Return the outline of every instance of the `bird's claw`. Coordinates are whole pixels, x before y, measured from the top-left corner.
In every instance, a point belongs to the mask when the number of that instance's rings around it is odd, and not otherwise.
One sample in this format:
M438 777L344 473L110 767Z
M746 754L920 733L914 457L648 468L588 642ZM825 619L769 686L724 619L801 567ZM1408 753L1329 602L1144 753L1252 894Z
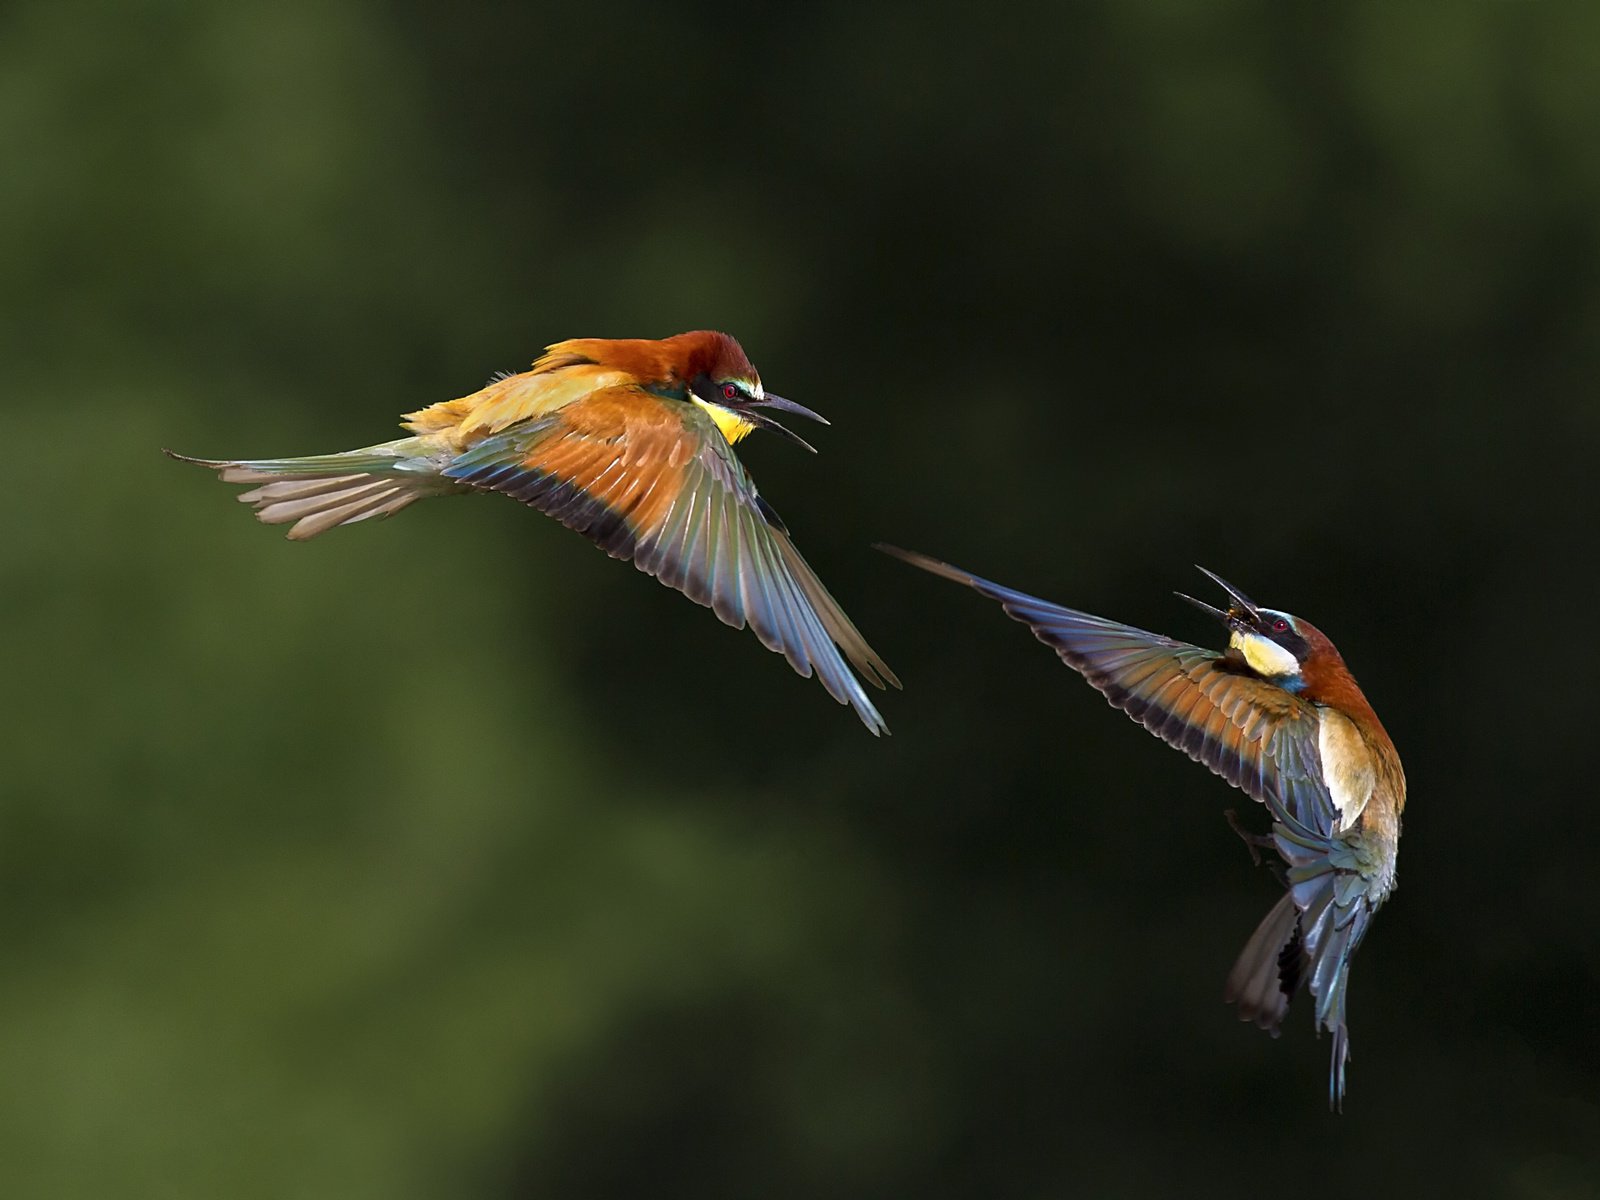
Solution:
M1254 865L1258 867L1264 864L1259 850L1275 848L1275 842L1271 837L1254 833L1244 827L1240 821L1235 809L1227 809L1224 814L1231 828L1247 845Z

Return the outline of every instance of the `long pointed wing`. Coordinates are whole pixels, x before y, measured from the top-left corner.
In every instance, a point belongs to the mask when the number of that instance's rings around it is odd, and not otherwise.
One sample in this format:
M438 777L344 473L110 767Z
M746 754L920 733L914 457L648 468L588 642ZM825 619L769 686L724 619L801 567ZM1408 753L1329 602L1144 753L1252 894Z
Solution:
M926 570L964 584L999 602L1008 614L1027 625L1119 709L1268 808L1274 818L1296 833L1327 841L1338 816L1321 776L1317 716L1308 703L1242 670L1216 652L1060 606L1002 586L928 557L883 545L884 550Z
M801 676L815 675L834 699L852 705L870 730L880 734L888 729L844 658L873 686L900 685L806 563L710 418L694 405L659 397L631 385L604 388L557 411L486 438L454 460L442 473L471 488L504 493L539 509L703 605L736 629L748 624L764 646L783 654Z

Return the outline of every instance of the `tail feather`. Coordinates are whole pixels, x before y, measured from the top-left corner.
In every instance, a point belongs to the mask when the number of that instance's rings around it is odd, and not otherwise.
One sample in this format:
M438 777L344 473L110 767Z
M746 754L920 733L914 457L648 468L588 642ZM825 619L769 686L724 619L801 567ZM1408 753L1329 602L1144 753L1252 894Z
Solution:
M240 494L237 498L240 502L255 505L261 522L269 524L281 524L352 501L375 487L392 486L367 474L353 474L299 485L303 490L286 489L282 492L275 492L271 489L285 488L283 484L275 484Z
M350 524L397 511L418 498L417 493L404 491L403 485L380 479L375 481L369 476L357 476L343 489L303 500L269 503L258 507L258 519L267 524L294 524L287 536L296 540L304 540L337 526Z
M351 479L367 478L360 474L303 479L281 479L239 494L237 500L247 503L283 502L310 498L343 489ZM244 472L228 468L218 476L226 483L254 482L263 477L258 474L250 478L241 478Z
M1342 1110L1346 1069L1350 1057L1346 1007L1350 961L1375 911L1364 895L1352 895L1347 884L1349 873L1325 863L1322 871L1300 866L1301 878L1280 898L1247 942L1228 977L1224 994L1226 1002L1238 1004L1240 1019L1252 1021L1275 1036L1292 998L1303 986L1309 988L1315 1004L1315 1023L1332 1034L1329 1088L1330 1108Z
M335 527L396 513L418 499L466 490L453 481L442 479L418 438L408 438L356 451L299 458L255 460L205 460L165 451L171 458L215 469L223 482L261 485L239 495L238 500L255 506L258 519L267 524L291 524L287 537L303 541Z
M1252 1022L1277 1038L1293 992L1293 986L1285 990L1284 952L1297 947L1299 913L1290 894L1285 893L1264 918L1246 944L1229 974L1224 989L1225 1002L1237 1004L1240 1019Z

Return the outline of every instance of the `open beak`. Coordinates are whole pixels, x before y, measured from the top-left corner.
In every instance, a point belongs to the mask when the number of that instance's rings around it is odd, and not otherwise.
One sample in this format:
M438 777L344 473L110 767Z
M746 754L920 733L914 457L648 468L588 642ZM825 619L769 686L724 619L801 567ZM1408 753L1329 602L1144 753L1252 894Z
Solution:
M816 449L802 438L773 418L755 410L761 408L768 408L805 417L825 425L830 424L824 417L799 403L768 393L759 399L750 401L743 406L745 416L759 427L771 430L783 436L814 454Z
M1174 593L1181 598L1217 619L1230 629L1248 629L1262 620L1259 608L1244 594L1225 580L1205 568L1196 566L1199 570L1225 590L1230 598L1229 609L1225 611L1182 593Z

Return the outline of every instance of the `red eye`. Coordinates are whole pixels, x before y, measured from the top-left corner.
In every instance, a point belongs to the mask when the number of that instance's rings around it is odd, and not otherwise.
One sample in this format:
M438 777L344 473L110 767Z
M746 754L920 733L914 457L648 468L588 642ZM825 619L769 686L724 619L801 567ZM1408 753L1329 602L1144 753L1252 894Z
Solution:
M1277 618L1273 623L1272 627L1275 632L1286 632L1290 629L1288 621L1282 618Z
M723 384L722 392L726 400L731 401L736 401L739 397L739 389L732 383Z

